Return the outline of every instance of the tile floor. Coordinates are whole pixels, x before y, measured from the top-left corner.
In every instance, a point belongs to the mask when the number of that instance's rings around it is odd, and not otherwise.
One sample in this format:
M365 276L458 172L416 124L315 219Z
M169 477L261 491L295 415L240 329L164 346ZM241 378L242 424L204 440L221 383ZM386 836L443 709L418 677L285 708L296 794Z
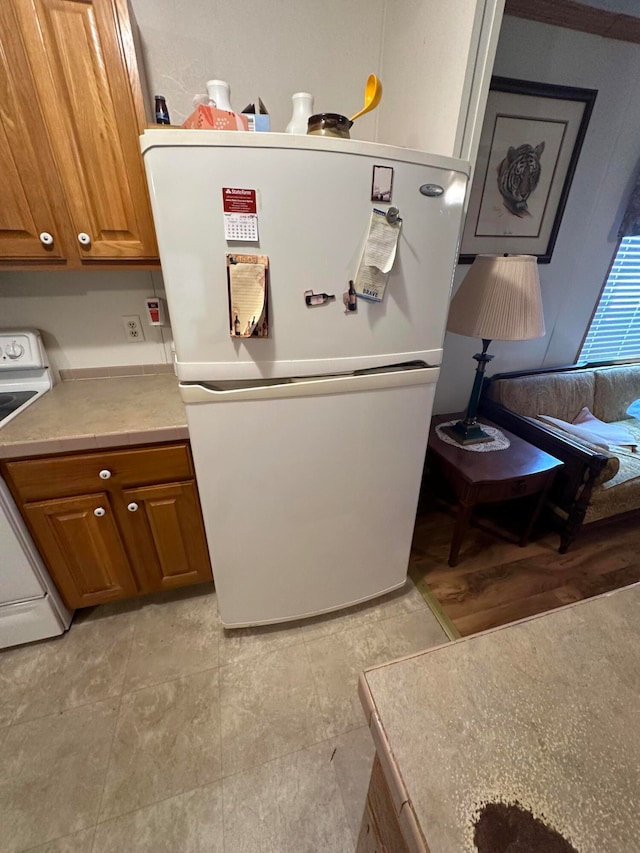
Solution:
M365 667L447 641L445 635L411 581L403 591L347 611L284 626L226 632L218 622L213 588L201 587L80 613L67 636L0 653L0 853L242 853L350 853L354 850L374 751L357 695L357 674Z

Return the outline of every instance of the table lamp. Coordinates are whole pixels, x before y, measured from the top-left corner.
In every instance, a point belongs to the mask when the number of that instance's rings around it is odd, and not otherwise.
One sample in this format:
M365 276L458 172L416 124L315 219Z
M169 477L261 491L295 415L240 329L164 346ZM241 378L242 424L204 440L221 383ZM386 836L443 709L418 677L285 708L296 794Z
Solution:
M493 356L486 353L491 340L526 340L542 337L545 333L544 319L536 257L523 255L499 256L478 255L452 300L446 329L454 333L483 339L483 350L473 356L478 363L465 418L444 429L445 433L462 446L493 440L477 422L476 417L486 366Z

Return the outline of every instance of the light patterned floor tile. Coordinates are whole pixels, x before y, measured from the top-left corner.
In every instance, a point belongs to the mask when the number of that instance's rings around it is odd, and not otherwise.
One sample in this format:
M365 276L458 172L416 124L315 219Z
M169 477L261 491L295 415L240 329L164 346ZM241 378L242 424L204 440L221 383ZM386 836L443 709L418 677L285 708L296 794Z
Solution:
M225 629L221 627L219 632L220 660L220 665L230 665L255 660L257 655L267 654L303 642L303 635L299 622L292 622L275 625L236 629Z
M224 853L222 805L222 782L217 782L129 813L97 826L93 853L184 853Z
M145 806L219 779L221 771L220 716L218 670L214 669L123 695L106 779L100 818L104 820Z
M204 587L190 588L174 592L144 603L137 618L134 637L126 675L124 691L129 691L212 668L218 665L218 638L219 626L216 597L212 585Z
M305 641L317 639L347 630L371 624L385 618L426 608L424 600L411 580L407 579L406 584L400 589L394 592L357 605L305 620L302 624L302 630Z
M379 598L373 601L364 603L305 620L302 624L302 631L305 641L311 641L356 628L373 624L379 620Z
M447 636L435 617L429 609L421 610L383 620L380 624L388 638L389 642L390 659L397 658L413 654L449 641Z
M428 610L427 604L411 579L407 578L405 586L401 589L379 600L378 614L380 619L385 619L410 613L417 611Z
M381 663L393 657L389 648L389 642L380 621L311 641L306 644L328 736L336 736L352 729L361 727L365 721L364 714L358 698L357 685L359 674L367 667Z
M0 729L9 725L14 719L26 687L36 670L42 644L34 644L21 647L7 649L0 651Z
M91 853L95 829L93 827L75 834L49 842L42 846L35 848L31 848L27 853Z
M0 750L0 812L1 817L0 853L14 853L75 832L93 825L97 818L101 793L117 712L117 701L108 700L13 726L8 731Z
M326 737L312 675L303 643L259 656L254 661L220 667L220 695L221 699L223 774L228 775L242 771L284 754L289 753L317 742Z
M15 722L28 720L120 695L133 636L135 611L89 620L73 625L65 635L40 644L36 664L21 695L14 718Z
M318 745L269 762L257 768L223 780L225 849L234 853L337 853L353 853L354 847L334 769L331 761L332 747L327 741Z

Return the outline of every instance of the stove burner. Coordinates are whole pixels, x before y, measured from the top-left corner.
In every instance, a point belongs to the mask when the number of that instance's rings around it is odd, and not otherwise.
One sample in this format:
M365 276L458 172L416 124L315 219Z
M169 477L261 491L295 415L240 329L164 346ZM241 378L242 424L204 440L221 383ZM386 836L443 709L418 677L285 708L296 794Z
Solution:
M6 418L38 393L35 391L32 390L28 391L20 391L12 393L0 393L0 422Z

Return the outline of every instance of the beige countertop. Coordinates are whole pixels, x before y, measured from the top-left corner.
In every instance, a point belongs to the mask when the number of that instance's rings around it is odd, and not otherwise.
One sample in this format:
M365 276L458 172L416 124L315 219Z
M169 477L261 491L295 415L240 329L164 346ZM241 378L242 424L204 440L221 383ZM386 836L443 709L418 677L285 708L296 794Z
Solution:
M0 430L0 458L5 458L150 443L188 438L185 409L179 394L177 378L172 374L164 374L72 380L59 383Z
M640 619L640 585L622 590L367 670L360 678L360 696L405 835L414 839L409 848L433 853L474 852L473 820L479 806L488 801L518 802L557 829L582 853L629 853L640 846Z

